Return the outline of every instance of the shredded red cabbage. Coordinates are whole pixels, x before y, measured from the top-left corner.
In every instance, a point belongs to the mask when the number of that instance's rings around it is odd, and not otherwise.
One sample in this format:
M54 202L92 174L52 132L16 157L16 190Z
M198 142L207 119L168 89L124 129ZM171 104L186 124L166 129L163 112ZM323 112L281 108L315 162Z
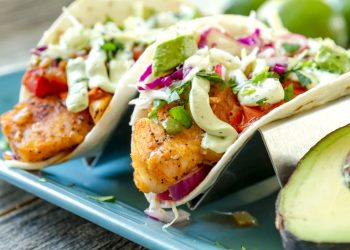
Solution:
M207 175L211 169L211 167L209 166L203 166L199 168L199 170L195 172L184 178L184 179L173 185L166 191L157 195L158 199L167 201L169 200L176 201L181 199L184 197L196 188L204 179Z
M35 49L31 50L31 54L33 54L39 56L42 54L40 53L48 49L48 46L44 45L42 46L36 47Z
M238 42L244 45L251 46L256 46L261 44L262 42L260 35L260 29L255 29L255 31L251 34L247 36L243 37L237 39Z
M174 81L181 80L184 78L184 71L182 66L180 67L179 67L171 74L167 76L163 77L156 78L156 79L149 83L145 84L145 88L141 86L138 86L138 90L154 89L159 88L167 87L171 85Z
M285 73L285 72L287 69L287 65L280 64L276 64L272 69L273 71L279 74L281 74Z
M151 73L152 75L152 64L150 64L145 71L141 76L139 80L139 81L143 82Z

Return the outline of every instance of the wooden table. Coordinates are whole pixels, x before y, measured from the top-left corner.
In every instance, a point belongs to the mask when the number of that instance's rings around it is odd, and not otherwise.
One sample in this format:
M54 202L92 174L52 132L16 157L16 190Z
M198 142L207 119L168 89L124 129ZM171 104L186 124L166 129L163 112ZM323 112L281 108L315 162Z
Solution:
M130 241L108 231L83 219L4 182L0 180L0 249L66 249L141 249L143 248ZM29 57L30 48L33 48L44 31L60 13L62 6L69 4L72 0L0 0L0 71L7 71L14 67L26 65L25 64Z

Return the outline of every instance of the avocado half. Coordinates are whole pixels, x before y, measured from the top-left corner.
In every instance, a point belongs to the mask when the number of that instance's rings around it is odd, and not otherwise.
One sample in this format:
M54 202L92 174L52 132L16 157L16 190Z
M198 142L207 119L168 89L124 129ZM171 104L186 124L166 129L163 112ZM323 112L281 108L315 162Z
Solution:
M282 237L284 247L288 250L337 249L345 250L350 249L350 191L349 180L350 158L350 124L333 132L324 138L307 153L300 162L285 187L281 190L276 206L276 226Z

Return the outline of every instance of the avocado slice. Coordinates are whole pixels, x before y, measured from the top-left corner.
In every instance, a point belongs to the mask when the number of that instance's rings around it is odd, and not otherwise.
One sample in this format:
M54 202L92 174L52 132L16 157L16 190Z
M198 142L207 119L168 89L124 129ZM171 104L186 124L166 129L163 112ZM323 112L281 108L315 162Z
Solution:
M194 36L190 35L182 35L172 39L164 42L158 45L156 48L153 60L153 64L152 67L154 76L159 76L173 69L183 62L189 57L193 55L198 49L196 40L195 40Z
M333 132L324 138L307 153L300 162L285 187L281 191L276 206L277 219L276 220L276 225L279 230L282 237L285 249L291 249L295 250L302 249L350 249L350 190L348 181L346 177L349 170L350 160L350 124Z

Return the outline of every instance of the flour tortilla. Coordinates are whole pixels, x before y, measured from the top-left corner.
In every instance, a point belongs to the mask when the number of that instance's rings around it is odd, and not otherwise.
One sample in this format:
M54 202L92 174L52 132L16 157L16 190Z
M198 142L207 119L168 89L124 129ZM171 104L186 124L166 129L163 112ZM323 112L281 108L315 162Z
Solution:
M57 155L45 161L32 163L23 162L15 160L5 161L7 166L31 170L38 170L50 165L60 163L69 159L81 156L95 156L101 152L109 137L117 125L122 115L127 109L128 103L137 93L135 89L128 87L130 75L136 74L144 69L142 66L146 64L150 56L145 55L145 57L139 59L139 64L131 69L125 75L119 82L109 106L99 121L87 135L84 140L74 151ZM122 24L124 19L133 14L133 5L137 2L142 2L145 6L150 7L158 11L178 11L183 4L190 5L186 2L181 0L170 1L156 0L141 0L137 1L121 0L77 0L68 7L67 11L76 18L84 25L91 26L98 22L103 22L109 16L118 24ZM39 43L41 45L58 42L61 35L66 29L73 25L65 13L63 13L44 34ZM20 101L27 99L30 95L23 85L20 92Z
M303 111L308 110L346 95L350 94L350 72L340 76L336 79L330 82L319 85L309 90L305 93L278 107L273 110L254 123L239 135L238 139L230 146L219 161L215 165L203 181L189 194L180 200L176 201L176 207L188 202L204 192L210 188L232 159L255 132L261 127L276 120L288 117ZM269 29L262 23L244 16L232 15L220 15L218 16L206 17L188 22L183 28L198 38L203 31L209 27L217 27L222 29L230 35L236 37L247 35L252 33L252 27L259 28L261 32L269 32ZM135 64L135 68L143 68L137 77L130 79L130 82L137 82L137 78L145 71L146 67L152 63L152 60L157 43L149 47L141 60ZM136 105L132 116L131 125L140 118L147 116L147 110L143 109ZM165 208L170 208L172 203L162 201L161 206ZM147 199L150 201L152 195L145 194ZM241 55L239 50L237 55ZM140 63L146 63L143 65Z

